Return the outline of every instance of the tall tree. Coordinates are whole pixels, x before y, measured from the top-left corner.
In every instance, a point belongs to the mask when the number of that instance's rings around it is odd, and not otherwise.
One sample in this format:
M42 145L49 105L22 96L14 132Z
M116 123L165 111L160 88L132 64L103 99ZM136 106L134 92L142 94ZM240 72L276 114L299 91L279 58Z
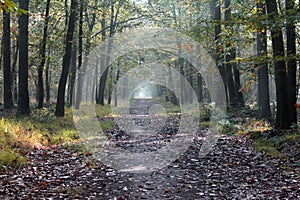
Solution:
M221 10L220 1L218 0L211 0L210 5L211 13L211 17L215 25L214 28L214 39L216 44L216 48L215 59L216 65L219 71L224 85L226 97L227 104L229 103L228 90L226 75L226 70L224 65L222 56L223 52L223 48L221 44L221 35L220 37L221 31Z
M68 26L67 35L65 43L65 52L63 58L62 71L59 83L57 99L55 114L55 116L62 117L64 116L65 112L65 97L66 85L70 66L72 49L72 44L75 27L76 22L77 18L77 13L78 1L76 0L71 0L71 9L69 21Z
M99 89L99 101L100 105L104 105L104 101L105 91L106 82L109 70L109 66L108 65L110 61L110 54L112 49L113 41L113 36L115 32L116 21L117 19L119 8L115 15L115 5L113 1L110 4L111 12L110 21L109 38L107 50L106 49L107 53L105 57L105 65L100 67L105 67L105 69L102 75L101 74Z
M13 106L12 85L12 81L11 62L11 55L10 28L10 14L8 11L4 10L3 11L3 47L2 45L3 51L3 62L4 70L3 68L4 82L4 108L7 109L11 109Z
M239 89L236 90L235 82L233 76L233 68L237 66L233 63L236 56L236 50L234 46L233 48L233 43L230 38L226 45L226 50L227 48L228 53L226 53L225 58L226 63L225 65L226 77L227 89L228 87L229 104L232 106L236 106L238 103L237 94ZM230 6L231 2L230 0L225 0L225 21L226 25L225 27L230 35L232 27L231 18L231 10Z
M29 115L29 103L28 82L28 24L29 18L28 14L23 14L19 16L19 87L18 108L18 113L22 115ZM29 10L29 0L23 0L19 2L20 9Z
M276 20L278 19L278 13L277 4L276 0L266 0L267 14L268 12L270 23L270 27L272 42L273 56L274 60L275 72L276 97L277 103L276 122L276 126L281 129L286 129L290 128L291 122L290 124L289 109L289 102L287 89L288 89L287 75L287 71L286 66L284 59L285 55L284 49L283 36L281 28L278 24Z
M266 15L265 5L263 3L259 2L257 4L258 16L259 24L258 22L257 41L256 39L257 47L257 55L262 62L259 62L258 71L258 118L261 119L269 119L271 116L270 104L269 93L269 85L268 66L266 58L267 52L267 42L266 27L262 22L261 24L260 18Z
M79 109L80 104L82 97L83 84L81 84L83 80L83 77L86 70L86 66L89 60L89 55L92 43L91 42L91 35L95 25L96 25L96 12L92 12L92 14L90 17L89 13L86 8L84 0L82 0L80 6L79 22L78 43L78 72L77 83L80 83L80 84L79 84L75 85L76 89L74 93L76 97L73 101L74 102L73 104L76 109ZM83 39L84 35L83 31L84 21L84 12L85 14L85 21L88 26L88 31L85 44L85 53L83 50ZM94 7L97 7L98 3L98 0L94 0ZM102 24L101 27L103 27Z
M38 94L38 108L43 108L44 100L44 85L43 76L44 68L46 60L46 46L48 34L49 13L50 8L50 4L51 0L47 0L46 5L45 18L44 25L43 36L40 49L40 53L39 57L40 63L38 69L38 90L37 88Z
M287 19L286 17L286 26L287 48L287 55L288 59L287 60L288 80L288 84L289 108L289 112L290 122L296 124L297 124L297 114L295 106L297 99L296 84L297 86L297 77L296 73L297 73L296 52L296 36L295 23L293 17L293 11L295 3L295 0L286 0L285 2Z

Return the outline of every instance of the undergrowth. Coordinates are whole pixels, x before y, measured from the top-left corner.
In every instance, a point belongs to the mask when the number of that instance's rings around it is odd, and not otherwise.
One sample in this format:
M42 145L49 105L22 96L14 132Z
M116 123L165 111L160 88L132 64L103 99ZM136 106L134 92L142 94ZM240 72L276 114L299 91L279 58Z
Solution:
M262 120L255 119L253 116L248 116L242 117L243 115L236 116L233 114L229 118L222 123L222 133L228 135L246 136L248 138L252 140L253 147L259 152L261 152L265 155L274 157L299 159L300 139L300 130L297 126L291 127L291 130L276 130L272 121Z
M4 170L8 168L20 166L26 164L26 156L31 150L35 148L39 149L51 145L64 144L79 141L80 136L74 124L73 120L72 109L67 107L65 110L65 117L60 118L54 117L54 107L47 107L49 108L37 109L33 109L29 117L17 117L13 114L7 113L0 119L0 170ZM109 113L109 106L97 106L97 113L98 117L103 117ZM102 129L108 129L113 125L107 122L101 125Z

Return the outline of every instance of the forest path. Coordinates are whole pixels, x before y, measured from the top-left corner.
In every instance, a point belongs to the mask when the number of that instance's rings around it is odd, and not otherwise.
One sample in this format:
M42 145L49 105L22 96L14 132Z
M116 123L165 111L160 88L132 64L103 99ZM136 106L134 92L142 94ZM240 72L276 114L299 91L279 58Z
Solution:
M221 136L213 150L203 158L198 157L202 142L201 138L194 140L188 150L173 162L158 170L150 171L144 170L134 173L129 171L123 172L114 169L92 158L89 152L79 154L75 149L60 146L31 152L28 156L31 161L25 168L0 173L0 199L99 199L103 200L146 199L182 199L186 200L201 199L300 199L300 169L288 160L264 156L254 150L249 139L231 136ZM151 151L170 141L174 134L178 120L176 116L166 120L167 125L158 134L145 138L143 134L132 136L120 133L110 133L111 139L121 147L136 152ZM139 116L140 123L144 123L143 117ZM197 135L201 136L203 130L199 130ZM150 102L143 104L152 107ZM132 112L137 108L135 105ZM143 114L147 115L147 110Z

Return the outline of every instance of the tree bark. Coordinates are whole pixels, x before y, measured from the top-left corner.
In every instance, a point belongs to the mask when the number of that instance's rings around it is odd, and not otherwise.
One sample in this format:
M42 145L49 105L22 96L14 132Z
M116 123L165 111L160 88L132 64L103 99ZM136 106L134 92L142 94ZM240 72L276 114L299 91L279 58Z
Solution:
M203 103L203 79L200 73L197 73L197 93L198 101L199 103Z
M235 87L235 94L236 92L238 106L242 106L243 107L245 106L245 102L244 100L243 93L239 90L241 89L240 72L236 63L233 63L234 82L235 86L234 89ZM235 58L237 57L235 56L234 56Z
M30 110L29 109L29 102L28 81L28 64L29 66L28 57L28 31L29 15L27 14L23 14L19 16L19 87L18 108L18 114L23 115L29 115ZM29 0L24 0L19 2L19 5L21 9L28 10L29 8Z
M44 88L43 73L46 60L46 48L48 33L49 12L50 8L50 1L52 0L47 0L46 4L46 8L44 25L43 36L40 49L40 54L39 56L40 60L40 64L38 68L38 108L43 108L44 100Z
M74 88L76 87L76 90L74 89L73 94L74 98L73 98L72 102L75 108L75 109L79 109L80 104L82 96L82 82L84 70L82 70L83 54L83 19L84 7L83 5L85 1L83 0L82 0L80 4L79 20L78 41L78 62L77 85L74 85ZM87 43L88 47L85 51L89 52L89 40L87 37Z
M234 61L236 57L236 49L233 45L233 42L229 41L231 40L230 38L228 43L227 41L226 47L228 50L229 48L228 53L225 57L226 63L226 78L229 96L229 99L230 105L235 107L239 105L243 106L244 105L242 93L238 91L241 88L240 83L240 74L236 64ZM231 0L225 0L225 17L226 29L228 29L230 33L231 32L233 31L233 24L231 21Z
M50 83L51 79L50 78L50 53L49 51L46 64L46 68L45 73L46 78L45 82L46 81L45 85L46 89L46 100L47 104L50 104Z
M266 0L267 12L269 15L269 19L272 25L270 28L271 31L272 45L275 70L276 97L277 102L276 123L276 127L280 129L286 129L290 128L291 123L289 117L289 102L287 89L288 89L287 75L287 71L286 66L284 59L285 55L284 51L284 47L282 31L280 26L276 25L276 19L278 16L277 4L276 0Z
M105 69L102 75L101 74L99 89L99 104L104 106L104 102L105 90L106 82L109 70L110 55L112 49L114 30L115 32L115 21L114 2L111 2L111 8L110 27L110 31L108 45L107 49L107 53L105 57L105 66L101 66L101 67L105 67Z
M73 35L74 33L77 15L77 11L76 11L78 3L77 0L72 0L71 3L71 11L68 26L66 41L65 47L65 51L63 59L63 63L62 68L63 66L62 72L59 83L57 101L56 105L55 116L59 117L63 117L65 113L65 93L67 80L70 66L72 47Z
M13 101L17 103L18 99L18 90L17 77L18 79L17 72L17 64L19 52L19 48L18 39L14 40L13 41L13 46L14 52L13 56L12 71L13 90Z
M4 108L7 109L11 109L13 106L12 87L12 81L11 62L11 54L10 29L10 13L3 10L3 58L3 62L4 70L3 68L4 84Z
M68 4L68 0L64 0L64 4L65 18L65 27L67 30L69 19L69 11Z
M113 78L114 69L112 65L110 68L110 77L108 91L108 104L111 105L112 98L112 94L113 90L112 92L113 86L113 80L114 76Z
M120 76L120 64L118 61L117 67L117 71L116 78L114 82L115 89L114 90L114 105L116 108L118 104L117 100L118 102L117 95L117 84L119 80Z
M75 94L73 95L76 95L74 106L75 104L75 109L79 109L81 100L82 100L82 96L83 84L81 84L86 70L86 66L88 62L89 57L88 56L90 52L91 44L91 34L94 28L95 24L96 17L96 13L94 12L91 17L90 17L86 11L84 4L85 6L85 1L81 1L80 7L79 28L78 52L78 74L77 72L78 76L77 86L75 86L77 89ZM89 32L87 35L85 49L84 60L83 57L83 23L84 25L83 16L84 11L86 16L85 20L88 27ZM97 6L97 0L95 0L95 6Z
M259 22L258 26L259 28L257 34L257 55L259 58L259 60L263 60L263 62L259 62L258 71L258 118L261 119L269 119L271 116L270 104L269 95L269 85L268 66L267 61L265 57L266 57L267 53L267 43L266 26ZM257 4L258 13L259 17L263 16L266 14L265 5L261 3Z
M77 54L77 43L74 39L72 50L71 63L71 67L69 79L69 96L68 94L69 102L69 106L72 106L73 102L73 96L75 82L76 76L76 70Z
M216 45L216 49L215 58L216 66L218 69L222 79L224 85L226 97L226 101L228 105L229 104L228 89L226 77L226 69L224 65L222 55L223 51L223 47L220 44L221 22L221 11L220 4L219 0L212 0L211 3L210 7L211 11L212 19L213 20L215 24L214 31L216 33L214 33Z
M287 47L287 53L288 61L287 59L288 80L288 89L290 116L290 122L296 124L297 124L297 113L295 105L297 100L297 75L296 50L296 36L295 23L292 17L291 12L293 8L294 10L295 0L287 0L285 1L287 14L286 25Z

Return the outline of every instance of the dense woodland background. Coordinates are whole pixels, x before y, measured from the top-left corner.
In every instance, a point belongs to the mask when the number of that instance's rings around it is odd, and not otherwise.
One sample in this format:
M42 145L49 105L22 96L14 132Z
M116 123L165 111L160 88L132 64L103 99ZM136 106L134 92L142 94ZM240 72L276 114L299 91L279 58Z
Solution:
M31 109L40 109L56 102L55 116L62 117L65 113L65 106L71 105L74 97L71 92L74 88L75 79L79 70L88 59L89 52L100 43L115 34L138 27L170 27L191 37L207 49L216 62L216 67L220 72L226 91L227 104L229 109L245 107L254 110L258 119L269 119L276 118L275 126L280 129L288 129L297 124L297 114L300 79L299 64L299 2L294 0L241 1L237 0L205 0L197 1L187 0L183 1L169 0L159 1L151 0L147 1L57 0L37 1L31 0L17 1L3 0L0 4L2 13L1 52L0 63L2 72L0 78L1 87L0 94L2 104L4 109L12 109L17 106L17 115L29 115ZM104 71L100 79L95 97L98 104L112 103L112 97L113 87L128 69L145 58L139 58L139 51L129 57L123 56ZM200 73L196 71L183 59L175 56L168 64L185 76L197 93L199 102L209 102L209 95ZM172 94L163 89L159 90L171 103L176 104L176 100L172 100ZM149 50L148 55L157 55L164 56L164 52L157 52ZM110 59L103 58L102 66ZM105 50L109 55L109 46ZM77 107L81 104L78 99Z

